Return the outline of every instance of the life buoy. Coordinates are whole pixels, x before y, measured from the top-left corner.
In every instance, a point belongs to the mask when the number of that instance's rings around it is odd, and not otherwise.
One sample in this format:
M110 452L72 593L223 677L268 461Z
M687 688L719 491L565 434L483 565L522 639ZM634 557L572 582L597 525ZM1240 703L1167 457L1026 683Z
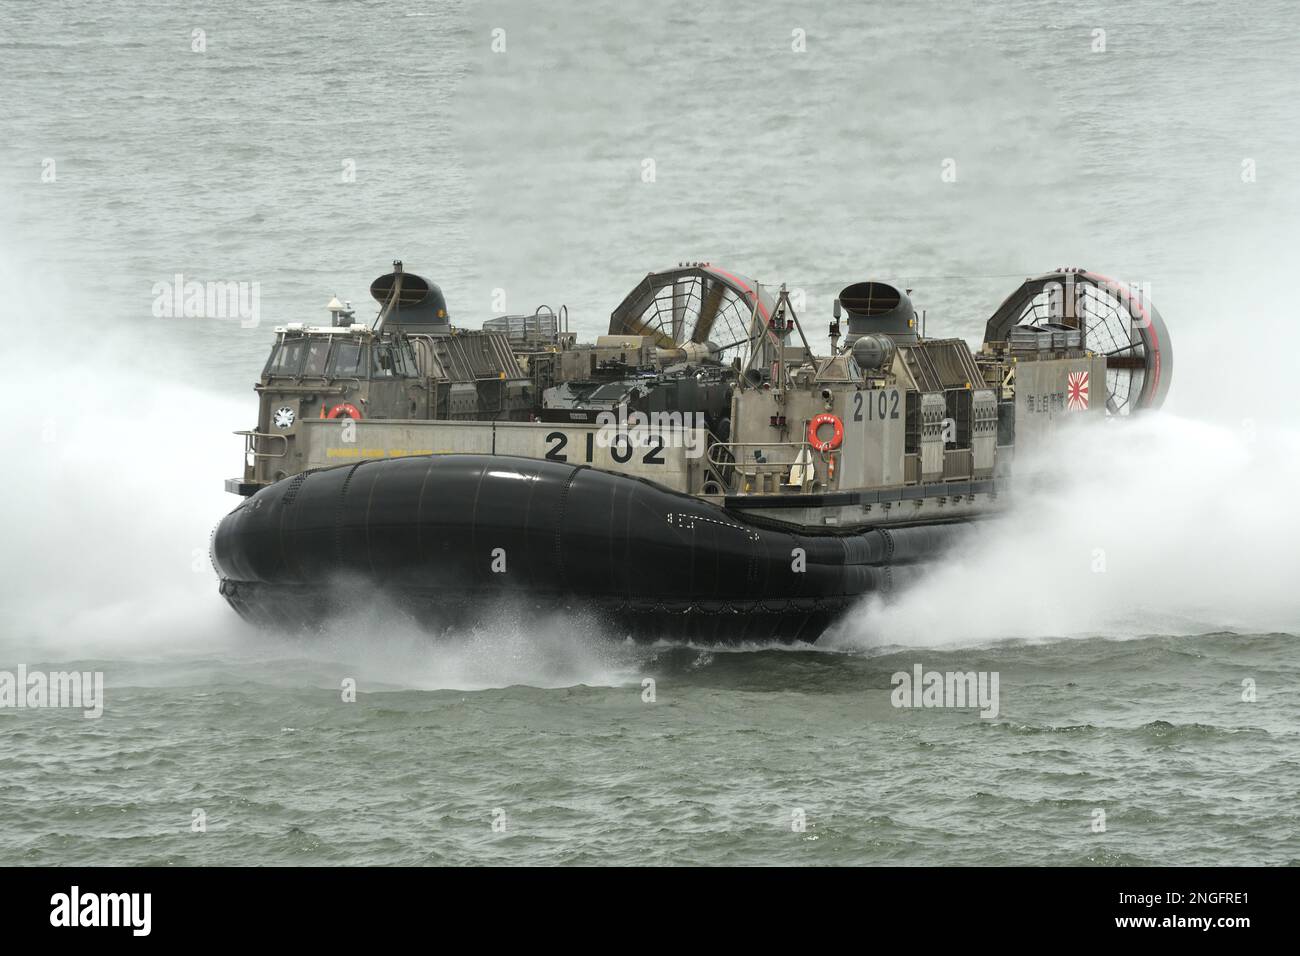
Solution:
M342 416L357 420L362 419L362 414L355 406L350 403L342 403L335 406L331 409L326 417L330 419L335 419Z
M837 449L841 446L844 435L843 423L838 417L830 413L820 413L810 421L807 436L808 443L817 451L824 452ZM818 435L818 431L821 426L827 424L831 425L833 429L831 439L823 441Z

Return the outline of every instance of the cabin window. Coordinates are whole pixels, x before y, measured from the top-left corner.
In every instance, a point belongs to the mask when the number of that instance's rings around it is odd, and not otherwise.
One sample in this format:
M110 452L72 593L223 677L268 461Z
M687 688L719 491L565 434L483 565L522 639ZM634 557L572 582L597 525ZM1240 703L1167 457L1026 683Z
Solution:
M416 373L410 355L409 346L405 343L395 343L392 350L396 374L403 377L414 377Z
M290 376L295 377L299 375L303 360L305 349L305 343L303 339L291 339L283 342L274 360L270 373L275 376Z
M302 373L304 377L323 377L325 371L330 344L330 339L318 338L309 341L305 365Z
M330 365L330 377L365 377L365 367L363 363L365 359L363 344L356 342L338 342L334 348L332 361Z
M390 378L396 376L392 351L388 345L376 345L372 347L373 369L373 378Z

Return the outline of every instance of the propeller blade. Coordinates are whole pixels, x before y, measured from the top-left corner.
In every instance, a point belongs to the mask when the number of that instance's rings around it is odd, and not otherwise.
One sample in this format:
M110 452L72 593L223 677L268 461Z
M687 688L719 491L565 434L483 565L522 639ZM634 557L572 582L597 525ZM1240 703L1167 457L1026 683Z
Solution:
M661 329L652 327L640 319L628 317L623 320L623 327L631 334L651 337L655 340L658 347L671 350L677 348L677 343Z
M672 337L675 343L681 343L689 291L689 283L675 282L673 287L672 298Z
M706 343L721 306L725 288L720 284L703 280L702 297L699 317L692 334L691 341L700 344Z

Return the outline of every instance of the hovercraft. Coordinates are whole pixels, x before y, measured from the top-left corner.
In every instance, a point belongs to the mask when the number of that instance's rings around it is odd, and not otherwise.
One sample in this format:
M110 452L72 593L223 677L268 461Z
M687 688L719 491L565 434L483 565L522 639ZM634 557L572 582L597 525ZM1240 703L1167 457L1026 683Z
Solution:
M357 323L350 307L333 299L329 326L282 326L260 380L258 425L245 433L245 473L226 487L246 499L214 531L212 556L225 600L249 621L278 628L317 628L364 597L399 609L434 630L474 625L502 607L593 613L615 634L701 641L814 640L864 595L896 592L1005 505L1013 450L1032 446L1065 422L1126 415L1161 404L1169 385L1172 358L1163 320L1135 289L1084 270L1060 270L1029 279L991 316L978 353L960 339L927 337L907 294L882 282L852 283L833 304L828 355L813 353L784 285L775 290L704 262L649 274L612 313L608 333L585 345L569 330L566 308L490 318L479 331L455 328L439 287L398 264L370 287L381 308L373 323Z

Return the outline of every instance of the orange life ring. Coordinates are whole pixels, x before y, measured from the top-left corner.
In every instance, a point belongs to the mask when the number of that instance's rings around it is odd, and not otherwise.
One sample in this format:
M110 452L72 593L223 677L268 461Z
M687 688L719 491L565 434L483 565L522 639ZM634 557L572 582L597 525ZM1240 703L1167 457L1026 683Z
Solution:
M331 409L326 417L330 419L335 419L341 416L345 416L352 419L359 420L362 418L362 414L355 406L350 403L342 403L335 406Z
M820 413L810 421L807 436L808 443L817 451L824 452L837 449L841 446L844 435L843 423L838 417L830 413ZM830 423L833 429L831 438L825 441L821 440L818 434L819 427Z

